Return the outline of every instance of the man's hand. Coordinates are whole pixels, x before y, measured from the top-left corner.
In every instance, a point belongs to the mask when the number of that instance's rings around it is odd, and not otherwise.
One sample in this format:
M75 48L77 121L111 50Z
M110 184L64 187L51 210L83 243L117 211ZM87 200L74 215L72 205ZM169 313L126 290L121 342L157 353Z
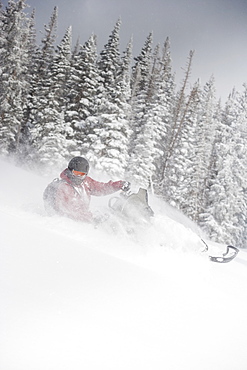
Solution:
M127 181L124 181L121 189L122 191L127 192L130 190L131 183Z

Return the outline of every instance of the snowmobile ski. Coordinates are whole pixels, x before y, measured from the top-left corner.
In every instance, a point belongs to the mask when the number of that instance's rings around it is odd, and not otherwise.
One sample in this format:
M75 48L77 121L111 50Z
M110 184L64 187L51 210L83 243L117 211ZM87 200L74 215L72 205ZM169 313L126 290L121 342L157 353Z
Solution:
M208 256L210 261L218 263L227 263L231 261L236 257L239 252L239 249L233 246L230 245L226 247L226 251L220 256L212 256L210 255ZM209 248L206 242L202 239L200 240L205 244L205 250L204 248L203 252L208 252L209 250Z
M239 249L233 246L229 245L230 246L227 246L226 252L221 256L209 256L210 261L220 263L227 263L231 261L236 257L239 252Z

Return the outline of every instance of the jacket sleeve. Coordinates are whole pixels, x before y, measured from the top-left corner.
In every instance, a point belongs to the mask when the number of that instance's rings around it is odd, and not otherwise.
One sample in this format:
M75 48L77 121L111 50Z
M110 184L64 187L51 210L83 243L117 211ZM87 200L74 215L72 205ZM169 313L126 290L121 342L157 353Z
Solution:
M90 194L96 196L108 195L113 193L121 189L124 183L125 182L121 180L113 182L114 181L110 181L106 183L96 181L89 177L88 176L87 181L89 188Z
M93 218L92 214L78 196L72 187L69 184L61 183L57 191L56 198L56 209L59 214L73 219L79 221L92 222Z

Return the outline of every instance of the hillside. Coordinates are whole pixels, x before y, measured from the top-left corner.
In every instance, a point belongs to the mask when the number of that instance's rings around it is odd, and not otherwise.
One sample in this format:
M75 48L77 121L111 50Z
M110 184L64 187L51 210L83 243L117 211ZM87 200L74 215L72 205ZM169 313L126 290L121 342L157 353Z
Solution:
M182 214L151 196L150 201L156 215L152 226L129 236L123 229L113 232L107 224L98 229L65 218L45 216L42 201L42 193L49 179L19 168L1 159L0 208L1 234L0 283L1 300L0 311L0 370L140 370L222 370L246 370L247 356L245 345L247 296L247 253L243 250L233 262L222 265L213 263L201 254L200 230ZM92 204L92 208L107 212L107 198L96 198ZM223 246L212 244L212 250L223 250Z

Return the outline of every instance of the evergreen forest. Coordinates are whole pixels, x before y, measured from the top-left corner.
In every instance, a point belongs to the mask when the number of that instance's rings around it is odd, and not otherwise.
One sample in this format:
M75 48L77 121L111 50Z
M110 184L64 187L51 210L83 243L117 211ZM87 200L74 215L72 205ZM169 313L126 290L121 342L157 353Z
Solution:
M213 75L203 87L198 80L191 84L190 75L193 65L193 51L188 51L188 58L185 62L183 80L176 86L172 63L169 38L164 39L163 45L153 45L153 34L149 33L138 56L132 56L133 39L130 40L124 51L120 53L119 40L121 21L117 21L102 50L97 51L97 35L92 34L83 44L78 42L72 47L72 27L67 28L61 41L56 42L58 11L56 7L45 25L41 41L38 45L35 24L35 11L29 12L26 0L9 0L8 5L4 8L0 1L0 156L16 158L17 164L31 169L37 167L45 173L50 168L58 168L76 155L85 156L94 168L116 179L125 179L136 185L147 188L154 194L180 210L199 225L212 240L242 247L246 247L247 223L247 178L246 174L247 148L247 85L243 85L243 92L233 90L224 104L216 98L215 83Z

